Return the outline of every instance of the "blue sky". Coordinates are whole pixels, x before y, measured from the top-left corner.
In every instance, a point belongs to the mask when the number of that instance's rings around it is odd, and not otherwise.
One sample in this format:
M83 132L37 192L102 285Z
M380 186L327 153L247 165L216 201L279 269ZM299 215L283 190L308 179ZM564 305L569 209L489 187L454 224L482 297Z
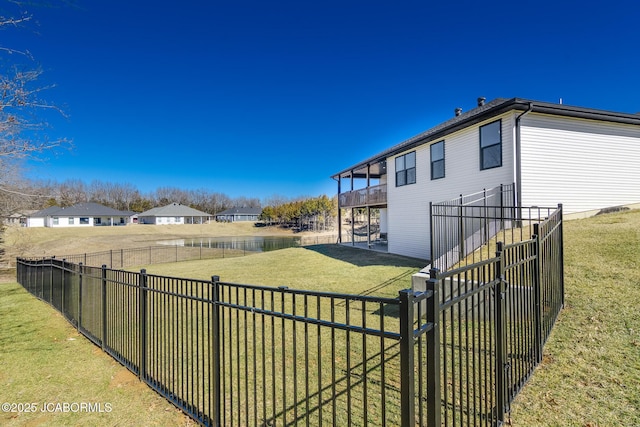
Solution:
M609 2L561 1L512 2L502 1L320 1L143 1L98 0L78 2L75 7L54 8L36 7L30 10L38 24L25 29L1 32L3 46L29 49L44 71L42 82L56 84L45 96L65 110L69 118L53 120L51 135L72 138L74 147L29 168L29 178L63 181L67 179L94 180L133 184L144 193L166 186L188 189L204 188L234 197L308 196L333 195L338 188L330 175L452 117L454 108L473 109L477 97L519 97L603 109L632 113L640 111L640 2L628 0Z

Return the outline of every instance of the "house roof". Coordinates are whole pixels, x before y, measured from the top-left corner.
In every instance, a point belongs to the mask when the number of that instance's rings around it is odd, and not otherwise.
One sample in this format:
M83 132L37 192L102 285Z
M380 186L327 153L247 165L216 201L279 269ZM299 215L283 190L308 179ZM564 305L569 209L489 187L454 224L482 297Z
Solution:
M223 211L216 214L216 216L233 215L260 215L262 212L262 208L244 207L236 207L228 209Z
M177 203L173 203L165 206L153 208L142 213L138 214L138 217L208 217L212 215L192 208L188 206Z
M79 203L70 207L63 208L58 206L52 206L29 215L32 218L54 216L103 216L101 217L110 216L127 216L126 212L117 210L97 203L89 202L84 203Z
M404 141L380 153L354 165L332 176L334 179L351 176L358 177L366 177L366 169L369 165L384 169L384 165L380 166L387 158L423 144L439 139L451 133L509 111L528 111L546 114L603 121L636 125L640 125L640 115L616 112L544 102L518 98L498 98L461 114L430 129ZM379 170L378 175L383 174L387 171ZM370 173L375 176L377 169Z
M51 206L49 207L41 210L28 215L28 217L33 218L41 218L49 216L62 209L61 207L57 206Z

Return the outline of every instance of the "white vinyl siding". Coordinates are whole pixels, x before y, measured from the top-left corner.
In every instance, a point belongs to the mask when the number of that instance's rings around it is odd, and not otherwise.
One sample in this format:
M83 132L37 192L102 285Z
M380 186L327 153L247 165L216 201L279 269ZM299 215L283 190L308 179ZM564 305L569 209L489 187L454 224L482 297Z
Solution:
M429 202L439 202L457 197L461 194L470 194L503 184L514 183L513 131L514 117L513 113L507 113L420 146L416 148L416 185L396 187L394 182L388 182L388 250L392 253L426 259L430 258ZM501 119L502 147L502 166L480 171L479 126ZM440 142L443 138L446 142L446 177L435 180L430 180L430 144ZM389 180L395 180L394 157L387 160Z
M640 202L640 128L636 126L581 119L564 118L539 114L529 114L523 118L521 131L522 141L522 205L554 206L562 202L565 214L595 210L609 207Z

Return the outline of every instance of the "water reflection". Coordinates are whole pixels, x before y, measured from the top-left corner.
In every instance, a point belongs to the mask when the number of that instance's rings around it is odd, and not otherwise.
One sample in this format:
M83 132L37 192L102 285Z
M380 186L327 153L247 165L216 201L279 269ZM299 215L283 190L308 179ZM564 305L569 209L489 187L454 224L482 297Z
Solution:
M252 252L265 252L292 247L300 246L301 241L300 237L270 237L208 237L185 239L164 240L158 242L159 244L175 246L197 247L240 250Z

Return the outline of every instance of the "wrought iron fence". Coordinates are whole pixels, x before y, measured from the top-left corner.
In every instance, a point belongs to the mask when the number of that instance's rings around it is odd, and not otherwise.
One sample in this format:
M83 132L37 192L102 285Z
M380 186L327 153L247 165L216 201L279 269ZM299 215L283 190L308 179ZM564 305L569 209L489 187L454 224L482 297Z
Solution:
M96 266L105 265L114 269L123 269L137 266L193 260L228 258L244 256L263 251L265 246L272 245L267 250L279 249L281 245L277 238L272 241L266 242L255 242L240 240L236 242L221 243L216 247L204 245L191 246L178 244L174 245L159 245L136 248L132 248L66 255L56 255L55 258L73 263ZM300 236L298 245L305 246L336 243L338 235L318 235Z
M87 337L137 375L140 379L203 425L442 425L499 425L514 398L541 359L542 349L563 303L562 213L560 208L536 228L532 239L507 245L498 244L495 257L445 272L432 269L423 291L404 290L395 298L317 292L229 283L215 276L209 281L159 276L82 265L55 259L18 259L17 279L29 292L50 303Z
M499 186L469 195L461 195L457 198L442 202L430 203L431 254L432 266L442 271L461 265L468 264L493 257L496 249L495 242L511 243L526 240L534 233L533 226L546 220L559 207L525 207L517 206L515 197L515 184Z

